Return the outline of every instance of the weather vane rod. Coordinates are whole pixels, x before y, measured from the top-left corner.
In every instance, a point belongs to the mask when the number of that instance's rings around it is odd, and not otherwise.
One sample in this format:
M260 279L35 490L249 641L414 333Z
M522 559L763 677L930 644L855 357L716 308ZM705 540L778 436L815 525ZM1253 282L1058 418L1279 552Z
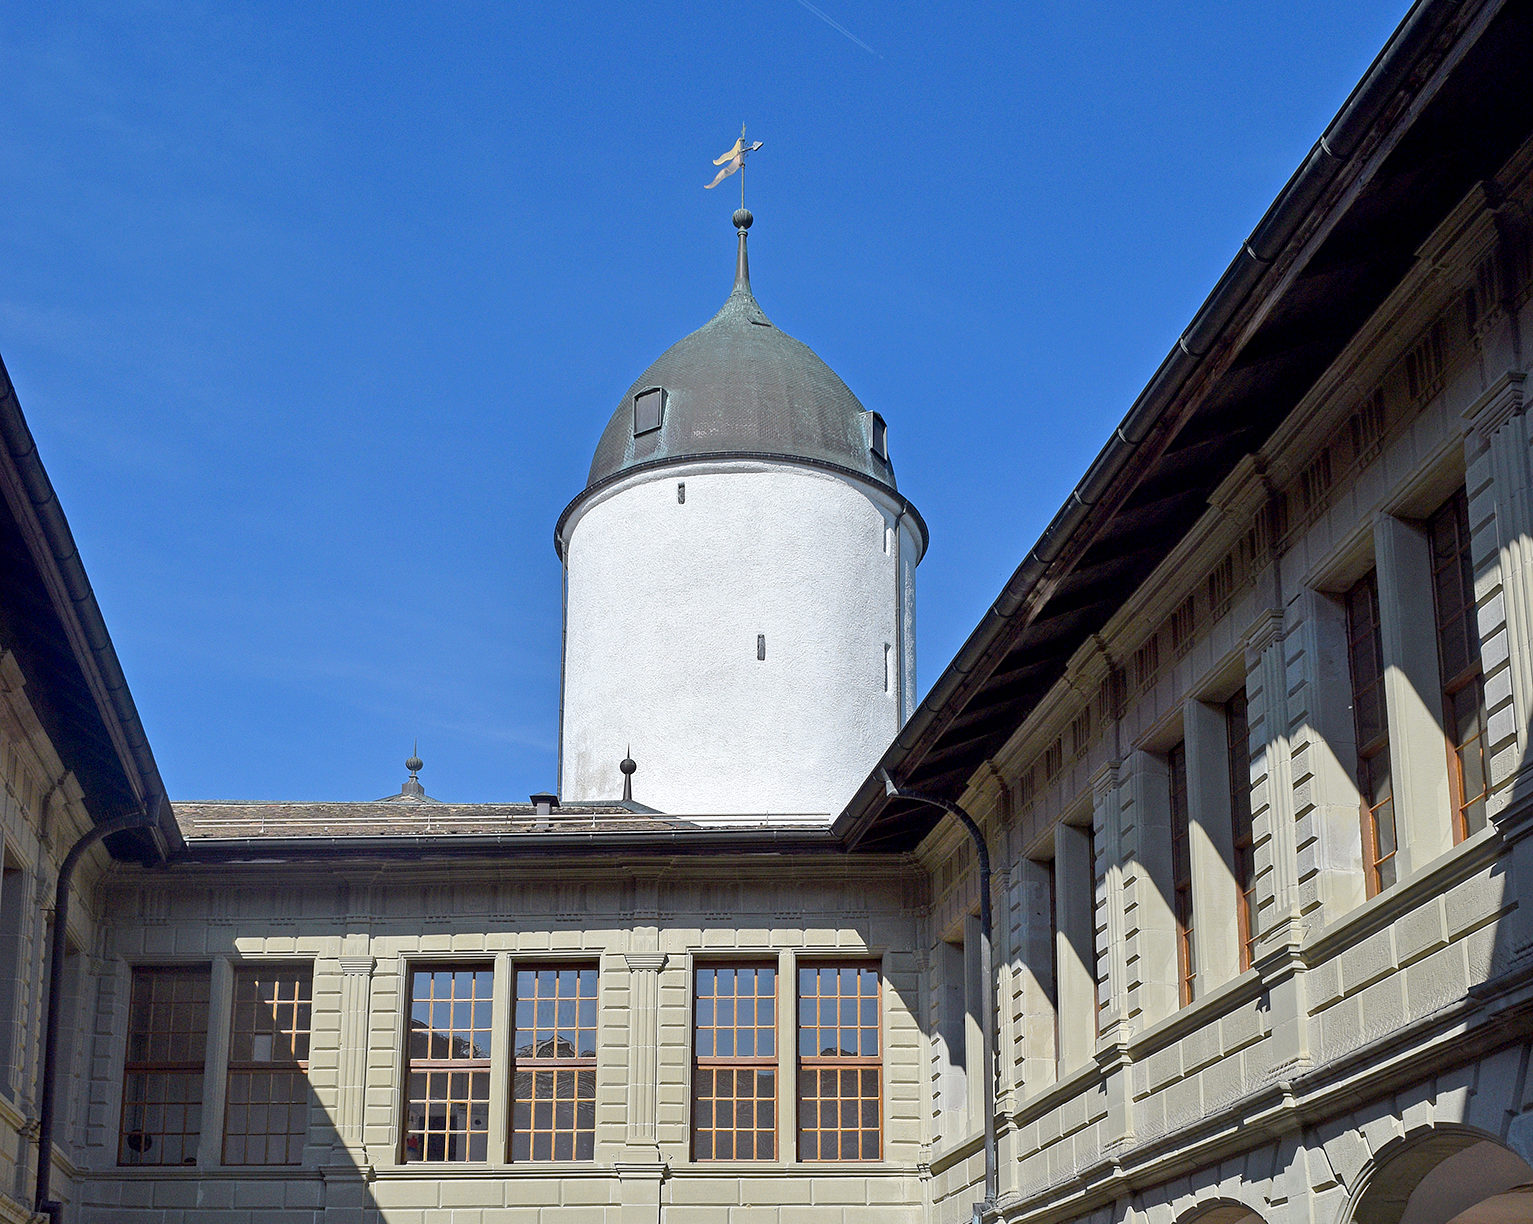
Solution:
M731 148L713 161L714 165L722 167L711 182L704 186L708 189L715 187L725 178L740 170L741 208L745 208L745 180L743 172L747 155L758 150L764 145L760 140L747 144L745 139L746 125L742 123L740 136Z

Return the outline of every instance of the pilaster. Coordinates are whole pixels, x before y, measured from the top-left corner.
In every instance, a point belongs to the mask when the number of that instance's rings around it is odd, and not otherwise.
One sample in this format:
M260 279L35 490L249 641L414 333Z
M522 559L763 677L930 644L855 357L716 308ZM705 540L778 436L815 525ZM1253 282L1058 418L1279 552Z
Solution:
M1023 859L1013 866L1006 911L1011 917L1013 955L1005 1018L1011 1039L1006 1043L999 1092L1004 1101L1011 1094L1030 1094L1053 1082L1056 1059L1054 1047L1054 1009L1058 1002L1048 997L1049 984L1053 979L1053 933L1049 911L1050 864Z
M1121 813L1122 826L1120 847L1124 905L1127 1014L1137 1029L1143 1029L1174 1013L1179 1008L1179 991L1175 916L1171 902L1173 891L1172 843L1169 776L1165 757L1139 749L1130 755Z
M338 960L340 975L338 1066L334 1124L336 1137L333 1159L340 1165L366 1166L367 1156L363 1144L371 982L375 961L371 955L342 955Z
M1294 787L1294 768L1288 702L1289 674L1282 609L1270 609L1259 618L1246 638L1247 694L1253 788L1252 829L1257 865L1257 956L1270 940L1284 941L1302 913L1299 884L1298 831Z
M644 1149L657 1154L659 972L666 966L667 956L664 952L628 952L623 955L629 974L630 1039L627 1096L627 1124L625 1140L630 1149Z
M1115 1035L1126 1041L1131 1032L1128 1017L1128 972L1126 956L1126 918L1124 900L1122 817L1119 762L1111 762L1092 777L1094 843L1098 859L1096 874L1098 889L1095 908L1097 927L1097 960L1100 996L1099 1043Z
M1246 662L1252 749L1253 828L1258 868L1259 934L1291 918L1294 906L1280 910L1272 872L1292 852L1298 914L1338 917L1365 900L1361 855L1360 799L1356 783L1356 756L1344 612L1339 601L1311 589L1302 589L1290 607L1293 619L1282 645L1287 672L1277 669L1256 636L1248 642ZM1279 852L1270 839L1287 824L1293 828L1294 845ZM1273 734L1286 737L1286 743L1271 744ZM1264 712L1270 703L1275 708L1270 720ZM1281 777L1283 760L1287 760L1287 778Z
M1513 800L1533 793L1533 762L1529 762L1529 712L1533 698L1533 454L1533 435L1526 413L1526 372L1511 369L1493 381L1463 414L1472 427L1465 441L1466 479L1488 719L1488 744L1492 814Z

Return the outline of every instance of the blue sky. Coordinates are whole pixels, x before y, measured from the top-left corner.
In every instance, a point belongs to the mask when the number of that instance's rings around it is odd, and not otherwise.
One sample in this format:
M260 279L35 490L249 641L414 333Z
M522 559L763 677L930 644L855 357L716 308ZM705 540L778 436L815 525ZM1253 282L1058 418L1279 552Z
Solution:
M454 800L516 799L555 785L560 575L550 536L620 395L658 352L713 314L732 279L734 184L701 190L743 120L765 145L748 170L754 288L773 321L814 348L889 425L897 477L933 532L917 590L921 690L937 677L1401 17L1403 2L882 5L841 0L585 5L24 4L0 2L1 349L73 528L173 798L371 798L395 791L417 735L430 793Z

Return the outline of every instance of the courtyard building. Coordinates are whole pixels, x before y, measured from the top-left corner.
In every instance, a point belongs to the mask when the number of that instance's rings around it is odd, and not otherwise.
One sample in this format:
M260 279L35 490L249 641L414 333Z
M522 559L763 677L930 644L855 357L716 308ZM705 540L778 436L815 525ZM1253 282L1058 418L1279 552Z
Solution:
M500 805L439 802L412 756L398 794L347 803L169 799L73 541L8 379L0 369L0 832L0 1220L111 1224L893 1224L1497 1224L1533 1214L1533 430L1526 415L1533 332L1533 1L1421 0L1406 17L959 653L922 700L914 687L914 579L928 531L893 477L899 431L765 313L750 282L747 211L734 215L734 283L716 317L664 353L620 398L556 535L565 593L560 792Z

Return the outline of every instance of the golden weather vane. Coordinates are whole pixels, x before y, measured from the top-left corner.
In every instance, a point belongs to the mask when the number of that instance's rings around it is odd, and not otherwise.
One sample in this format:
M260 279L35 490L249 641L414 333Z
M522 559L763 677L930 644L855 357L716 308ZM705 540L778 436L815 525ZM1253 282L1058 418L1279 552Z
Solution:
M722 167L712 181L704 186L708 190L716 186L725 178L741 170L741 207L744 208L744 176L743 172L746 156L758 150L763 146L763 142L759 140L749 144L745 141L746 125L742 123L740 136L731 148L714 160L713 164Z

